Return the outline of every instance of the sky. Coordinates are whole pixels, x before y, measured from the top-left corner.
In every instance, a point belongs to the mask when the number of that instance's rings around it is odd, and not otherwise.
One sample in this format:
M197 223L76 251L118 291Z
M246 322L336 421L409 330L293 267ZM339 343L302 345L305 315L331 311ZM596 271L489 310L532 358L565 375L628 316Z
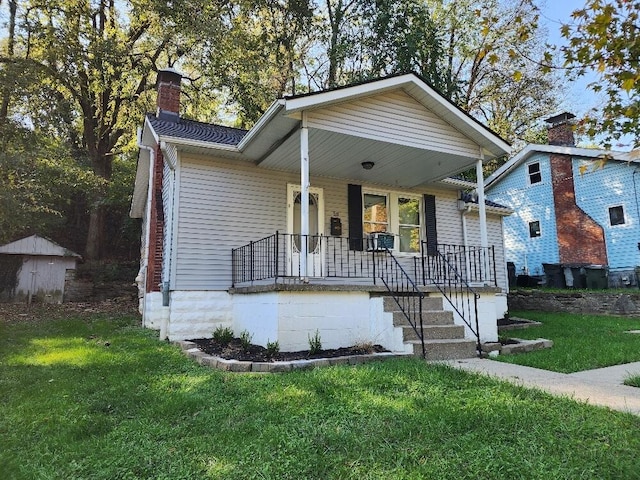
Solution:
M540 25L546 27L548 34L548 43L558 45L566 45L566 40L561 36L560 29L562 24L571 24L573 20L571 14L574 10L582 9L585 5L585 0L541 0L538 4L541 10ZM603 103L603 97L598 95L588 88L588 84L596 80L598 76L594 74L585 76L575 82L566 82L566 94L560 107L559 112L567 111L580 116L592 108L597 107ZM612 149L625 151L631 149L631 138L622 139L620 145L614 145ZM578 139L578 144L582 141L586 144L594 144L593 140L585 139Z

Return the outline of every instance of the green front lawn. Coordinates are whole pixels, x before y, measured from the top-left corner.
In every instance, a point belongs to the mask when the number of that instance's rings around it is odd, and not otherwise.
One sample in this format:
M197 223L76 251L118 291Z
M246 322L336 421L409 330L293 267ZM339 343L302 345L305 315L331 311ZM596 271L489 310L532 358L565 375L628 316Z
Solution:
M640 330L640 319L608 316L522 311L524 312L511 312L511 317L520 317L541 322L544 325L527 328L505 331L500 335L526 339L546 338L554 342L553 348L522 354L500 356L496 359L505 362L512 363L565 373L569 373L640 361L640 334L624 333L630 330Z
M133 317L88 315L84 317L0 323L0 479L389 479L638 478L637 454L640 449L640 417L581 404L444 367L409 359L273 375L224 373L196 365L172 345L156 341L154 332L140 330Z

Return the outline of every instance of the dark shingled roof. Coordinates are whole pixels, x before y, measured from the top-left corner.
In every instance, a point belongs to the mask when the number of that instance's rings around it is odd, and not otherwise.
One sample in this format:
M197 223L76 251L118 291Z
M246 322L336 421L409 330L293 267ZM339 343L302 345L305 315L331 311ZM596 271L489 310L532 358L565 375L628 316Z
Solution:
M163 114L166 118L159 118L152 114L146 114L155 132L160 136L167 136L180 138L190 140L202 141L234 146L238 144L246 134L247 130L206 123L175 117L171 119L171 115Z
M461 192L461 199L467 203L473 203L478 204L478 200L477 196L467 192ZM485 198L485 205L489 207L505 209L509 209L509 207L499 204Z

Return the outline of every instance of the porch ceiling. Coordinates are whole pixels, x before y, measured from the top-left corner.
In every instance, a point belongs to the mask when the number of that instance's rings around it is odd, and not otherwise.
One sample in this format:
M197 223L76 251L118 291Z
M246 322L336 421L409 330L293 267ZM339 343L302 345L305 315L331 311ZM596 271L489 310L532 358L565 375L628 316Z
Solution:
M359 181L404 187L412 187L433 182L458 173L474 166L477 158L452 153L413 147L318 129L309 128L309 166L311 175L350 179ZM265 156L257 161L260 167L297 172L300 168L300 140L299 131L295 130L285 141ZM363 169L361 163L366 161L374 162L374 167L370 170Z

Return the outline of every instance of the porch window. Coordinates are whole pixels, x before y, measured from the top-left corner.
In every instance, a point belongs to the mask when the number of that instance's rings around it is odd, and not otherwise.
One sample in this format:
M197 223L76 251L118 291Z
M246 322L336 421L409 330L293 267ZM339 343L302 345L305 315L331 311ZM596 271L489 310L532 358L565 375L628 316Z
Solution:
M376 232L389 232L389 223L387 197L386 195L370 194L365 193L363 203L364 211L363 215L364 225L364 234L370 234Z
M399 251L414 253L420 251L420 203L418 199L414 198L408 198L398 197L399 237Z
M404 253L420 253L420 233L421 229L420 198L405 196L394 193L363 193L363 234L368 235L378 232L387 232L396 236L394 250Z

